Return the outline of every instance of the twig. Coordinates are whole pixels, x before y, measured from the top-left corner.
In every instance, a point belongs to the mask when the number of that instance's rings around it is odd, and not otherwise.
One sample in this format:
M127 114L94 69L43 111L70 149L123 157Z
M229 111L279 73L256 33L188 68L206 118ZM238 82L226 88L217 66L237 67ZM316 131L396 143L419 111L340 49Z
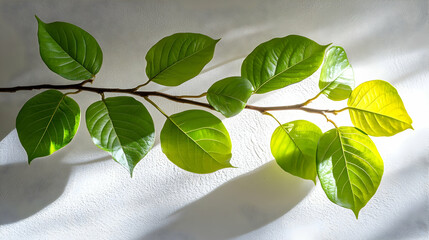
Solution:
M27 86L21 86L6 88L0 88L0 92L7 92L11 93L19 91L32 90L48 89L65 90L75 90L78 92L86 91L87 92L93 92L104 96L104 93L122 93L139 96L144 98L150 96L156 96L164 98L172 101L204 107L209 109L214 110L214 109L210 104L193 100L187 99L185 98L194 98L201 97L205 96L205 93L195 96L188 95L178 96L168 94L160 92L152 91L136 91L136 88L129 88L125 89L117 88L106 88L90 87L84 86L84 84L93 81L90 79L77 84L63 85L56 85L46 84ZM294 110L298 110L305 111L311 113L315 113L319 114L328 113L336 114L340 112L344 111L348 109L347 107L339 110L317 109L305 107L306 103L305 101L304 103L292 105L282 106L269 106L265 107L250 105L245 106L246 109L258 111L262 113L269 111Z

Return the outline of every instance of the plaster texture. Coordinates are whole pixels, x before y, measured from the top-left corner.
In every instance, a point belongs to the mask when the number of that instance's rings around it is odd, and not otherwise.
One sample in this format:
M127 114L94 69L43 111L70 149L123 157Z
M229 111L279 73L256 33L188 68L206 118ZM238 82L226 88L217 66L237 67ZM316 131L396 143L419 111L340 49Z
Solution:
M414 123L414 128L389 138L373 138L385 163L385 171L379 190L356 219L351 211L335 205L328 200L320 186L285 173L276 165L270 152L269 140L277 124L271 119L251 111L244 111L238 116L224 120L233 142L232 164L239 168L222 170L212 174L198 175L183 171L171 163L160 151L159 133L165 120L152 106L144 103L153 114L157 132L157 140L153 149L135 169L133 178L119 165L92 143L83 120L75 138L68 146L49 157L37 159L28 167L25 151L19 143L15 127L15 118L22 105L37 92L1 93L0 101L0 239L104 239L184 240L249 239L428 239L429 233L429 25L429 1L267 1L245 0L193 1L136 0L118 1L109 0L73 1L14 0L0 2L0 87L46 83L65 84L71 83L50 72L41 60L38 52L36 14L44 21L66 21L78 25L92 34L99 41L104 53L104 62L94 86L131 87L145 82L145 54L150 47L163 37L178 32L200 32L215 38L221 38L212 61L200 76L173 89L150 83L146 88L173 94L198 94L206 90L215 81L228 76L239 75L242 61L257 45L272 38L295 34L306 36L322 44L332 43L344 47L354 69L357 84L374 79L385 79L397 88ZM318 93L318 73L303 82L272 93L252 97L250 103L257 105L286 105L304 101ZM315 122L325 131L332 128L321 116L295 111L275 113L282 122L305 119ZM90 92L74 96L83 111L100 97ZM170 114L194 107L153 99ZM342 108L346 102L331 102L322 97L313 103L313 107ZM340 125L351 125L347 112L333 118Z

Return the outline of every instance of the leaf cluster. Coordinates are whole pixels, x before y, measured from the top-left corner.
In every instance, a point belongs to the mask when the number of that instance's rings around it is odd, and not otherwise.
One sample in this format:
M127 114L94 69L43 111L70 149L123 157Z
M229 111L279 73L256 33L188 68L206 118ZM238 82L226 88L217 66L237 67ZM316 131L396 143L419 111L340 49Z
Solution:
M272 39L257 46L243 61L240 76L233 76L217 81L204 93L198 96L182 96L186 98L207 97L208 106L228 118L236 115L246 108L252 109L273 117L279 124L271 136L271 151L279 166L285 171L296 176L314 181L318 178L328 198L333 202L354 212L356 216L376 192L383 174L383 161L370 136L391 136L412 127L412 122L396 89L387 82L380 80L364 82L355 88L354 72L344 49L338 46L322 45L302 36L290 35L285 37ZM148 95L143 97L166 117L160 136L162 151L173 164L187 171L198 173L208 173L231 167L231 140L228 132L221 120L211 113L203 110L190 110L168 115ZM144 105L131 96L105 97L103 90L97 90L102 98L88 107L85 116L86 126L95 145L108 153L131 174L138 163L151 149L155 141L155 128L151 115ZM81 113L78 105L70 96L76 92L62 92L54 88L33 96L22 108L17 117L16 126L19 138L27 153L29 163L36 158L47 156L64 147L72 140L78 129ZM68 80L81 81L80 86L92 81L101 68L103 57L102 50L93 36L77 26L62 22L44 23L37 17L40 55L49 69ZM213 56L218 40L196 33L177 33L159 40L146 54L146 73L148 81L125 93L134 93L151 82L166 86L177 86L197 76ZM257 107L246 104L252 95L268 93L302 81L316 72L321 67L319 93L304 103L287 107ZM284 123L278 122L270 111L291 109L302 110L322 115L335 126L324 134L316 124L304 120L300 120ZM318 110L304 107L322 95L333 101L347 100L347 106L340 110ZM345 110L349 111L353 126L338 126L327 117L328 112L336 114ZM86 89L80 87L78 92Z

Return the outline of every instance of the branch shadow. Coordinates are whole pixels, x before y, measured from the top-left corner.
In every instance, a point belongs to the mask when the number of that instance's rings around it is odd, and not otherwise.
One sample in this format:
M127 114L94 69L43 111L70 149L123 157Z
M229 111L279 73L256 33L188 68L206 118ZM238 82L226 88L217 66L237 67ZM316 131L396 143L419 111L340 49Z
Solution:
M310 191L314 185L311 181L307 181L291 175L283 171L274 161L271 161L249 173L235 178L219 187L204 197L186 206L169 216L167 220L167 224L143 236L141 239L147 240L158 239L224 239L239 236L264 226L284 215L300 202Z

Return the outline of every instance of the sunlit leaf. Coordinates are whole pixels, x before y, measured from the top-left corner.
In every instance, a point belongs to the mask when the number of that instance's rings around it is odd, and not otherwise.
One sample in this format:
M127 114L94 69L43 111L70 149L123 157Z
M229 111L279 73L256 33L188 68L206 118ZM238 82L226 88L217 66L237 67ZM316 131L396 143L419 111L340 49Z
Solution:
M78 105L74 100L62 93L56 90L48 90L35 96L25 103L18 115L16 121L16 128L20 141L27 153L29 163L36 158L50 155L68 144L73 138L78 128L80 120L80 110Z
M222 122L216 117L210 113L202 110L188 110L171 116L167 119L161 132L161 144L162 150L169 160L181 168L188 171L196 173L210 173L223 168L232 167L229 162L231 157L231 141L228 133Z
M98 147L111 154L114 160L127 169L131 175L135 166L150 150L154 144L155 134L153 121L149 113L143 104L131 97L111 97L94 103L87 109L86 116L86 124L93 141Z
M248 80L241 77L230 77L219 81L215 83L208 89L207 94L207 99L211 106L213 106L216 110L220 112L226 117L231 117L236 115L243 110L246 105L247 101L253 92L253 88L251 84Z
M372 136L391 136L412 127L412 120L408 114L400 97L397 91L390 83L380 80L373 80L360 84L352 93L348 101L348 108L352 122L355 126Z
M325 51L328 45L322 46L307 38L295 35L290 35L283 38L276 38L261 44L254 49L251 54L247 56L242 65L241 72L243 77L249 80L255 88L255 93L264 93L285 87L303 80L313 74L319 68L322 63Z
M373 142L368 136L357 129L352 127L341 127L338 129L332 129L323 134L319 141L317 152L317 172L323 189L330 200L338 205L352 210L357 217L359 212L367 203L375 193L380 183L383 173L383 162Z
M322 132L319 127L309 121L301 120L296 120L277 127L272 136L271 141L271 151L273 155L280 167L287 172L299 177L315 181L316 177L316 151L318 142Z
M100 47L94 37L82 29L69 23L61 22L55 22L46 24L36 17L38 22L38 34L40 53L42 59L50 70L69 80L84 80L93 78L97 74L101 67L103 59L103 55Z
M319 83L319 87L322 93L326 95L330 99L336 101L347 99L350 95L354 86L354 75L353 70L347 58L346 53L342 47L334 46L329 49L326 55L321 71Z
M195 33L177 33L164 38L155 44L148 52L146 56L147 65L146 68L146 74L150 80L159 84L167 86L177 86L191 79L199 74L203 68L213 57L215 46L218 41L204 35Z

